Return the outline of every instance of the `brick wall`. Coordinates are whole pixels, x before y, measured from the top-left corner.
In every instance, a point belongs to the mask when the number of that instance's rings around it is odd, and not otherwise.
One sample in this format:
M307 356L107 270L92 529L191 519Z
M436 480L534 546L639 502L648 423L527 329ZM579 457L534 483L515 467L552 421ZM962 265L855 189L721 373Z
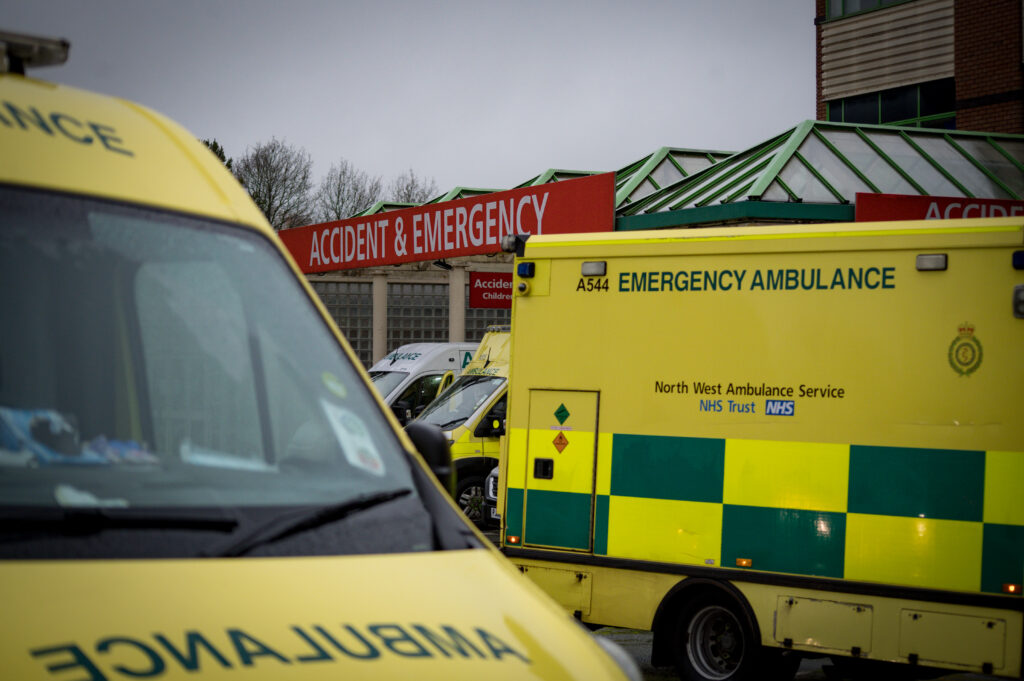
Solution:
M1024 69L1022 65L1022 0L956 0L954 30L957 113L957 128L964 130L980 130L1004 133L1024 133Z
M821 24L824 20L826 15L826 0L815 0L816 47L816 105L815 120L826 120L826 107L825 103L822 99L822 51Z

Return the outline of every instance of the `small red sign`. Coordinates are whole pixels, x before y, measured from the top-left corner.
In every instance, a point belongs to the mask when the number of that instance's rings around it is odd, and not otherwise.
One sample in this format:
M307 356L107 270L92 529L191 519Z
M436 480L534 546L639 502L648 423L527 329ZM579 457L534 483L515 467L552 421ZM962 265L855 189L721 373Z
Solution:
M500 252L501 236L518 233L532 234L610 232L614 227L615 174L604 174L493 193L457 200L284 230L277 233L304 274Z
M990 199L863 193L857 193L855 200L855 221L881 221L904 220L977 218L1024 216L1024 201L997 199Z
M469 308L490 308L507 309L511 308L512 298L512 273L494 272L470 272L470 282Z

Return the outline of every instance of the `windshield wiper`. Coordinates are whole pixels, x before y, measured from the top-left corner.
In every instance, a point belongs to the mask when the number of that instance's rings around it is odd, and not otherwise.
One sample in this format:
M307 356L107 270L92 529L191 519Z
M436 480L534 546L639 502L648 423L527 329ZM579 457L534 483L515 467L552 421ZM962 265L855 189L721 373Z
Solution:
M271 521L259 525L222 548L200 553L201 557L236 557L244 555L259 546L275 542L286 537L337 521L355 513L380 505L413 492L408 487L394 490L361 496L341 503L311 509L303 508L275 516Z
M230 532L236 529L239 523L236 519L219 515L215 516L177 511L162 511L154 509L119 509L88 507L34 507L23 509L6 509L0 513L0 519L5 529L21 532L32 531L57 532L67 534L88 534L110 529L174 529L219 532Z
M438 426L442 431L447 430L463 423L468 419L460 417L445 423Z

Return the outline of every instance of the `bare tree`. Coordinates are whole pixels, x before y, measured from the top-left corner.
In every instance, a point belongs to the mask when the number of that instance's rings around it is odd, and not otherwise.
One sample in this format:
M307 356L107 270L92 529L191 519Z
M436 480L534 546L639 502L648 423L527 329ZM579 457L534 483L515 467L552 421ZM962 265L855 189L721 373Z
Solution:
M391 181L388 188L389 199L394 201L420 204L434 197L437 193L437 184L433 178L427 179L417 177L411 168L407 173L403 173Z
M332 166L329 172L322 180L314 197L314 205L317 219L321 221L341 220L355 215L365 210L384 197L381 177L371 177L363 171L358 170L345 159L341 159L339 163Z
M312 158L304 149L292 147L283 141L273 138L270 142L258 144L248 150L246 155L240 158L234 166L235 175L262 211L275 230L285 229L302 225L312 222L310 192L312 188Z

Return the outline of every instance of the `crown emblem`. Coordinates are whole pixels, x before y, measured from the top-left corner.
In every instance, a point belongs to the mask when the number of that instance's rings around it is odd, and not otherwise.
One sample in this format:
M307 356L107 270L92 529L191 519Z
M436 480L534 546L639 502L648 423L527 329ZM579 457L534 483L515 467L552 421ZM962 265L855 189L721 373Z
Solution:
M971 322L964 322L958 325L958 335L953 341L948 350L948 361L953 370L961 376L969 376L979 368L983 357L983 349L981 343L974 335L975 327Z

